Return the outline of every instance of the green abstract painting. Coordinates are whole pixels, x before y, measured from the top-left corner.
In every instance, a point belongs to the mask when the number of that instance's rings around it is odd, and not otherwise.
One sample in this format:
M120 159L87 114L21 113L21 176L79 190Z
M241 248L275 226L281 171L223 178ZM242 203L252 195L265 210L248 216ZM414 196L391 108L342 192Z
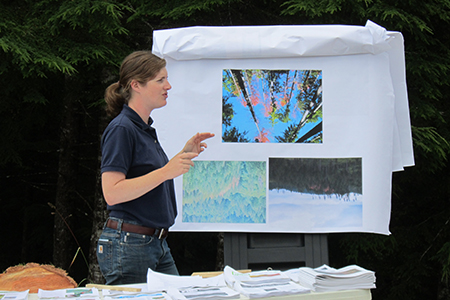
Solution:
M266 223L266 162L260 161L195 161L195 166L187 173L183 175L183 187L182 218L183 222L212 223Z

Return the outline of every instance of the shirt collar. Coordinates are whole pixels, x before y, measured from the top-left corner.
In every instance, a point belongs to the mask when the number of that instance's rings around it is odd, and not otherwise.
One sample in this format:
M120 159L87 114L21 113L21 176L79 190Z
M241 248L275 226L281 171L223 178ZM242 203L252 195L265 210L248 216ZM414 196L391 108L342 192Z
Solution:
M123 105L122 113L126 116L134 123L141 127L143 129L145 129L149 127L153 123L153 119L149 116L148 123L146 124L136 112L126 104Z

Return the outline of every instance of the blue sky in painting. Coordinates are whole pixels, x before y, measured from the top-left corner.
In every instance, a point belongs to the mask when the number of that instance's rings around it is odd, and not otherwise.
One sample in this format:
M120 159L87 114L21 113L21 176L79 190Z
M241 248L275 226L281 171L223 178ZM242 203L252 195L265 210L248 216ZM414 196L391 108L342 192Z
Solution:
M299 93L299 89L295 89L291 97L291 109L288 122L283 122L280 120L271 121L267 115L267 109L268 104L263 105L263 102L268 102L268 93L269 87L267 87L268 82L263 80L254 80L253 89L254 87L253 93L259 96L260 102L256 105L254 107L255 114L258 121L258 126L260 130L264 130L267 134L268 142L273 143L279 142L274 138L277 136L282 136L286 128L292 124L298 124L302 117L303 113L296 104L296 99ZM230 93L223 89L224 95L229 96L228 103L232 104L234 112L234 116L230 127L236 127L241 132L247 131L246 137L253 143L259 132L248 107L242 104L243 101L241 96L237 96ZM321 121L306 123L300 131L299 137L301 137ZM291 70L288 76L293 76L293 70ZM224 132L227 128L223 125L222 129ZM322 79L321 73L317 78ZM281 110L285 108L280 105ZM224 70L225 75L226 70Z

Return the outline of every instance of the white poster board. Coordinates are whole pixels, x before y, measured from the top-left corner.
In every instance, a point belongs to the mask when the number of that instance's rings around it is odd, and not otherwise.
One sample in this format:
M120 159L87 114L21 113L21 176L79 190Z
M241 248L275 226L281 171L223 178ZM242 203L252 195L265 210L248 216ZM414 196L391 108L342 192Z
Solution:
M392 172L414 164L405 74L403 39L401 33L388 31L369 20L365 26L324 25L316 26L192 27L154 31L153 53L166 59L170 82L173 87L169 92L168 105L151 113L159 138L169 158L179 152L188 138L198 132L213 132L217 136L207 141L209 147L195 161L196 165L186 174L175 179L178 213L176 222L171 231L271 232L320 233L331 232L368 232L389 234Z

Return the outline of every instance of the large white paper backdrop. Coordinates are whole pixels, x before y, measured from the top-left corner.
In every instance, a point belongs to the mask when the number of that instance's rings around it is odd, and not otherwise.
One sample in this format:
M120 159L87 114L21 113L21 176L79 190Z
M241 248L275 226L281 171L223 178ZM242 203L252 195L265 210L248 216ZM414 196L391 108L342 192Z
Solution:
M198 27L193 27L155 31L152 52L166 59L170 82L173 87L169 92L168 104L164 108L153 111L152 116L161 142L168 155L172 157L182 149L187 139L197 132L213 132L217 136L207 141L209 147L195 160L200 161L264 161L269 165L269 158L362 158L362 221L358 224L346 224L337 213L326 222L317 222L334 213L333 205L329 206L330 210L318 209L306 209L307 213L287 211L283 220L271 216L271 205L266 205L266 217L263 223L203 222L182 221L183 181L182 176L175 179L179 215L172 230L179 231L281 232L369 232L389 234L389 227L391 203L391 173L414 164L404 65L403 37L400 32L390 32L368 20L366 26L323 25L317 26ZM318 144L254 143L222 143L222 73L224 69L311 70L321 70L323 78L323 143Z

